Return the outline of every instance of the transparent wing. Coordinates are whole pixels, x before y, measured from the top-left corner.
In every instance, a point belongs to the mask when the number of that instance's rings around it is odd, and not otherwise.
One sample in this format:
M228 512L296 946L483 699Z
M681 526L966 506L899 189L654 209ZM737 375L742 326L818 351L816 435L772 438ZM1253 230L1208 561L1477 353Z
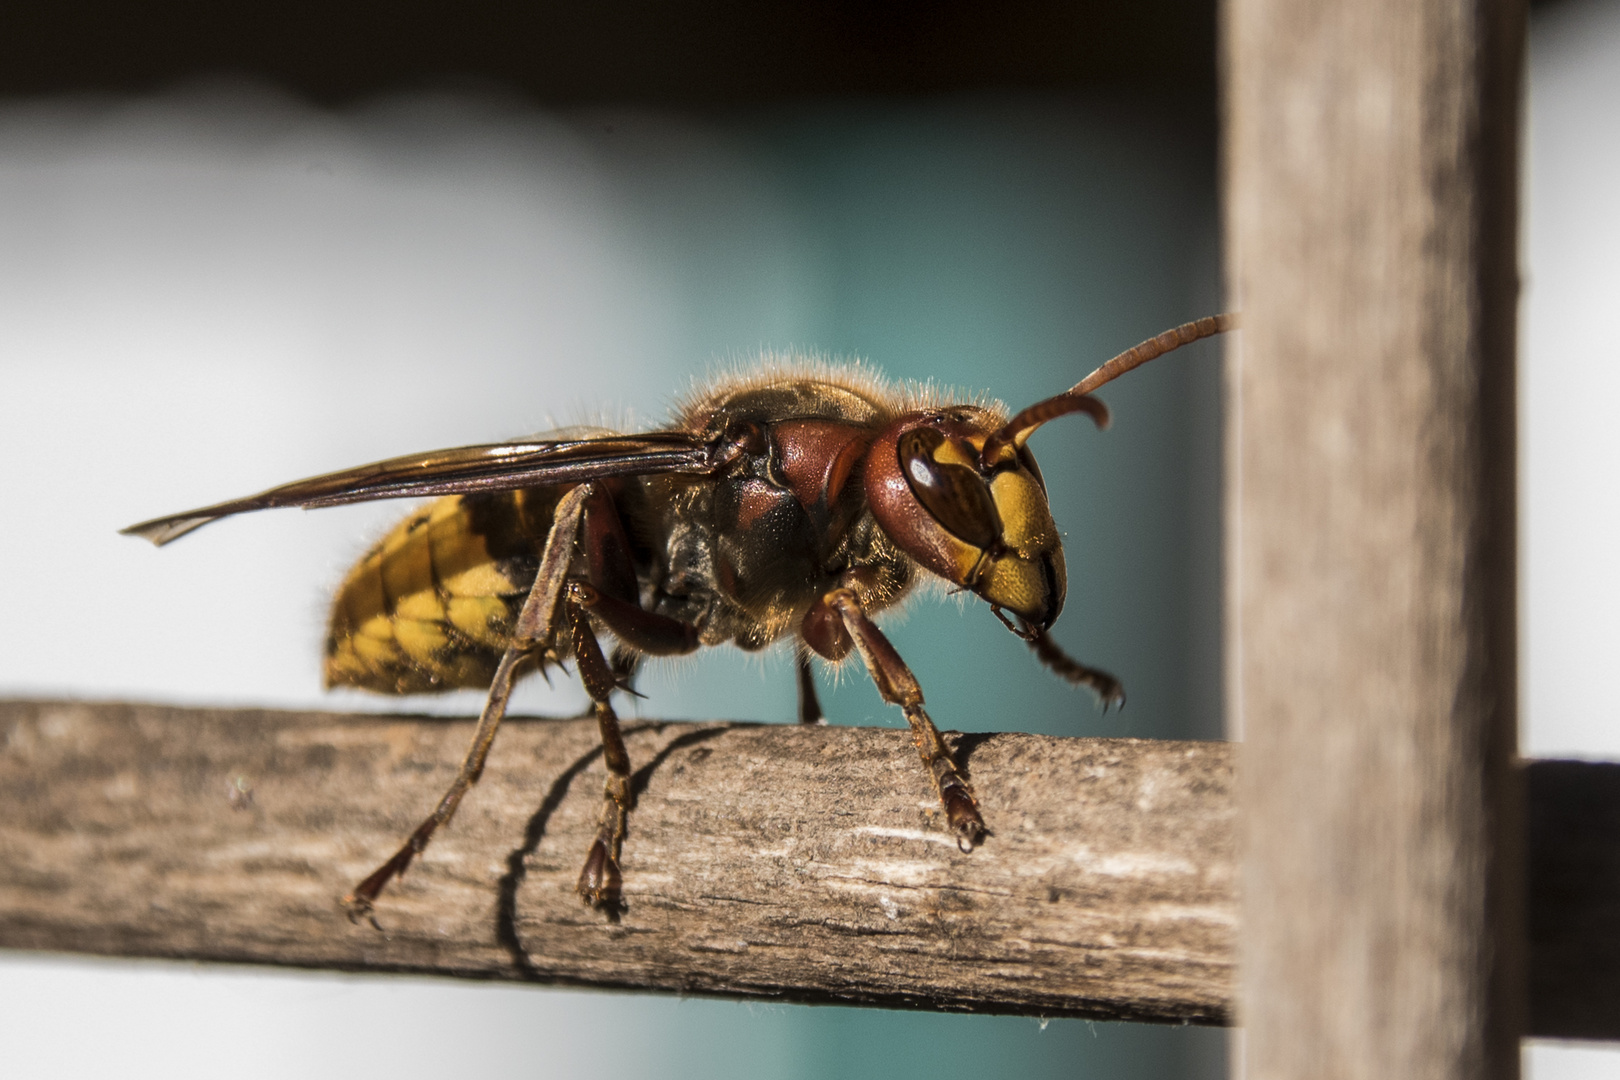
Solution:
M539 439L462 447L404 456L297 481L251 496L146 521L121 530L122 534L142 537L160 546L219 518L245 512L288 506L312 508L388 499L572 484L615 476L680 473L705 476L719 468L715 445L684 432L654 432L635 435L595 435L583 438Z

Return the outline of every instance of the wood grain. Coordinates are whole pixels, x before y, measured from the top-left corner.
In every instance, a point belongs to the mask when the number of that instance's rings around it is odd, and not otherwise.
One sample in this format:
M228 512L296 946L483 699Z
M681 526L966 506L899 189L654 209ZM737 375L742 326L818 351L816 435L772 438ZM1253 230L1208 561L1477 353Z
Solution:
M996 831L969 857L949 845L904 731L713 724L632 724L641 796L626 857L628 909L616 925L582 908L571 893L603 779L591 721L518 721L503 731L487 775L454 824L381 905L386 933L350 925L336 900L396 844L451 773L472 722L391 716L0 701L0 947L436 974L816 1001L1206 1023L1231 1020L1236 915L1231 744L1049 738L1023 735L956 736ZM1620 1039L1620 763L1528 762L1531 1034L1586 1039Z
M481 783L407 877L381 898L382 933L349 923L337 899L395 847L448 783L471 731L471 722L403 717L56 702L0 702L0 947L445 974L794 1000L1205 1023L1225 1022L1233 992L1235 837L1230 747L1218 743L1069 739L1013 734L949 736L980 798L991 837L972 855L957 851L904 730L631 722L625 729L640 791L624 857L626 910L616 923L581 905L573 890L599 805L603 774L594 720L508 721Z
M1228 711L1243 737L1243 996L1247 1074L1252 1078L1516 1077L1523 989L1519 794L1511 762L1515 750L1514 381L1517 143L1525 10L1518 0L1228 0L1225 7L1229 280L1244 321L1230 374L1228 481Z

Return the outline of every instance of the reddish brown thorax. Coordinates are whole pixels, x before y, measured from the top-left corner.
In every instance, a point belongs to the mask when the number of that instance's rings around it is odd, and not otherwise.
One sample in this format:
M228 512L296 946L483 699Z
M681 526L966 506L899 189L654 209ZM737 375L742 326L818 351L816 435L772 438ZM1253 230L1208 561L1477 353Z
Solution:
M781 422L773 426L773 434L780 457L783 478L820 533L831 538L840 535L858 508L858 504L848 499L841 500L850 476L869 446L865 432L857 426L823 419L801 419Z

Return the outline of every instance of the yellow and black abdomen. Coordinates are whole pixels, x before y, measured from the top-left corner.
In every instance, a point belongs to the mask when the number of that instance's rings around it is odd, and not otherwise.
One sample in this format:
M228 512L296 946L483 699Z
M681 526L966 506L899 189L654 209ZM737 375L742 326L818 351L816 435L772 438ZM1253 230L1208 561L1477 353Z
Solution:
M330 616L324 669L327 687L353 686L394 695L488 686L508 641L511 627L531 586L558 495L554 488L443 497L403 519L351 569L336 593Z

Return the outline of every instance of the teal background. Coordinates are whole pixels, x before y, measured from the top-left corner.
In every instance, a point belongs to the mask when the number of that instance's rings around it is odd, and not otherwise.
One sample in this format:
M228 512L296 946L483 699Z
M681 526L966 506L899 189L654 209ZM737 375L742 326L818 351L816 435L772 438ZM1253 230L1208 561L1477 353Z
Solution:
M1209 154L1167 121L1078 103L1012 99L813 109L734 122L726 128L766 175L794 227L791 261L780 260L743 211L676 160L643 157L625 170L644 218L629 225L656 238L651 257L677 268L689 327L679 347L695 359L746 353L754 341L870 360L893 378L926 380L998 397L1015 409L1068 387L1097 364L1141 339L1218 308L1213 168ZM1217 347L1203 343L1105 388L1116 424L1102 434L1077 418L1052 424L1033 439L1064 539L1070 582L1068 602L1053 635L1075 656L1120 675L1130 695L1124 712L1102 717L1089 698L1048 676L980 603L921 597L890 633L919 676L940 725L963 730L1017 729L1059 735L1219 738L1219 375ZM792 685L783 659L762 687L745 658L722 655L709 661L727 670L648 689L650 711L673 707L682 715L793 716ZM899 724L861 673L846 671L825 703L834 723Z
M1066 388L1112 354L1179 322L1219 310L1213 155L1172 121L1079 102L992 99L809 108L730 120L721 127L764 176L793 233L787 258L725 186L638 145L624 172L639 215L625 226L654 239L650 257L668 262L688 324L676 347L696 359L746 352L756 342L871 360L891 377L934 381L999 397L1014 409ZM1114 411L1114 427L1101 434L1080 418L1053 423L1033 439L1069 560L1069 598L1054 635L1072 655L1121 676L1130 695L1126 709L1104 716L1090 697L1047 674L981 603L923 596L887 631L920 680L941 728L1165 738L1220 738L1219 359L1206 343L1140 370L1100 393ZM1019 1018L933 1016L873 1010L814 1008L749 1018L748 1039L760 1056L734 1075L748 1076L767 1059L780 1076L922 1078L939 1076L1160 1077L1224 1075L1224 1038L1216 1032L1059 1020L1044 1026ZM795 698L785 654L763 664L723 652L642 682L648 715L794 717ZM822 699L832 723L904 726L857 666L848 666Z

